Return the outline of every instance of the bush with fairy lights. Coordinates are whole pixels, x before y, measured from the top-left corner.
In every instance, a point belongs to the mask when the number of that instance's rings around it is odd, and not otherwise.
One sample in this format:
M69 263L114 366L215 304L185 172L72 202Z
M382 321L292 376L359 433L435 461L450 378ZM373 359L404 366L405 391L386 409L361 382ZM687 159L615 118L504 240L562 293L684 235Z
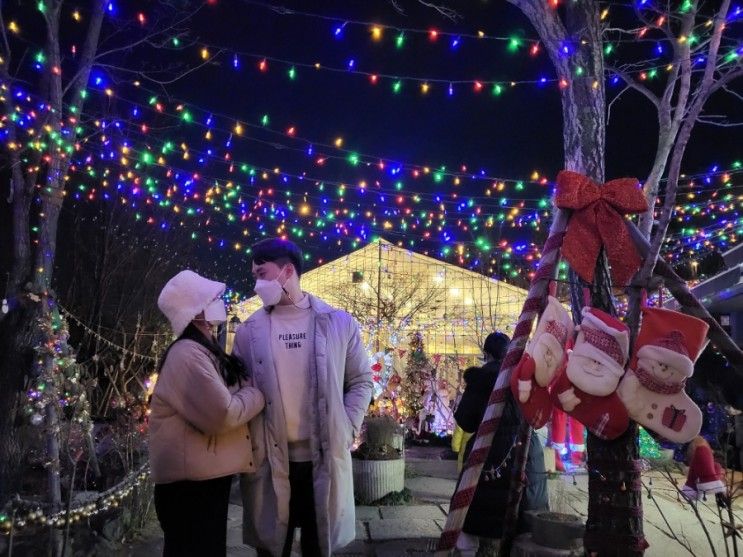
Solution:
M30 547L35 543L48 543L35 533L53 531L66 538L70 535L70 548L89 545L107 531L105 526L125 515L130 517L118 523L117 531L140 526L146 515L151 497L144 442L146 409L139 401L146 393L122 398L119 416L114 416L103 426L95 423L91 408L91 394L101 387L87 372L69 341L70 335L67 322L54 302L45 302L47 310L38 320L39 341L35 349L35 359L25 392L25 400L20 411L25 423L18 425L22 441L23 483L18 486L18 493L0 512L0 535L13 534L14 546L18 551L35 553L39 548Z

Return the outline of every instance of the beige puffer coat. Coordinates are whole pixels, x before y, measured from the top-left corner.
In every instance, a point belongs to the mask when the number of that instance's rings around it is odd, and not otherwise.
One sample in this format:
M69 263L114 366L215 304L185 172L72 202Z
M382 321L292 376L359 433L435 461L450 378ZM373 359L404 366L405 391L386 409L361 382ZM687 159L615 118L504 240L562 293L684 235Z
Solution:
M153 393L149 429L149 448L152 476L154 483L170 483L182 480L205 480L238 473L253 472L259 465L254 456L248 422L263 410L264 398L259 390L245 384L228 388L219 372L216 358L207 348L194 341L184 339L176 342L168 353Z

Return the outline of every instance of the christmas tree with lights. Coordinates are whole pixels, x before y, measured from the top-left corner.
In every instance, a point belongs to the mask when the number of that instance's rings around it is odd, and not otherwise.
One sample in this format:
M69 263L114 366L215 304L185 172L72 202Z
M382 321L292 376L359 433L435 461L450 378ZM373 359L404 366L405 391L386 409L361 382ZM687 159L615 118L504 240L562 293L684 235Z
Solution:
M431 366L425 353L423 339L420 332L416 331L410 335L408 350L408 356L405 371L405 378L402 385L402 395L404 402L404 411L407 417L415 416L419 415L423 407L422 397L425 390L426 382L430 379L431 371Z
M639 438L640 454L641 458L652 460L657 460L662 458L661 446L643 427L639 427Z

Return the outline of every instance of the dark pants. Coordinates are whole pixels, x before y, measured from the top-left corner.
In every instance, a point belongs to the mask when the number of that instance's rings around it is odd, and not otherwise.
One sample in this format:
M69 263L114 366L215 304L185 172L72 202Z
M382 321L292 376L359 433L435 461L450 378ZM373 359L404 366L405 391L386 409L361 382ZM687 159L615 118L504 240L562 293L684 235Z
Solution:
M156 513L164 534L164 542L163 557L218 557L226 555L226 527L229 498L232 480L232 475L214 479L201 481L182 481L166 484L155 484L154 497Z
M289 477L290 483L289 524L281 557L290 557L295 529L300 527L301 533L301 549L303 557L321 557L317 527L315 507L312 468L312 462L290 462L290 470ZM271 553L262 549L257 549L258 557L271 557Z

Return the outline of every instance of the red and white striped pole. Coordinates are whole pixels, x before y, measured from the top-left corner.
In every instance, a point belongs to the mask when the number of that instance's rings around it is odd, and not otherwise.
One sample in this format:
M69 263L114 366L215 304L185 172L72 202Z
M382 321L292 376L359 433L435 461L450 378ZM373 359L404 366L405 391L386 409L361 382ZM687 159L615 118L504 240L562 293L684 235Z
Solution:
M554 278L559 258L559 254L568 220L568 212L555 208L555 216L543 249L539 267L531 285L506 355L503 361L486 409L483 419L477 431L473 447L466 462L459 485L450 502L450 509L444 529L439 540L435 556L442 557L447 555L455 546L471 503L486 459L490 451L494 435L498 427L503 411L505 399L508 392L511 372L521 358L535 318L543 309L548 291L549 282Z

